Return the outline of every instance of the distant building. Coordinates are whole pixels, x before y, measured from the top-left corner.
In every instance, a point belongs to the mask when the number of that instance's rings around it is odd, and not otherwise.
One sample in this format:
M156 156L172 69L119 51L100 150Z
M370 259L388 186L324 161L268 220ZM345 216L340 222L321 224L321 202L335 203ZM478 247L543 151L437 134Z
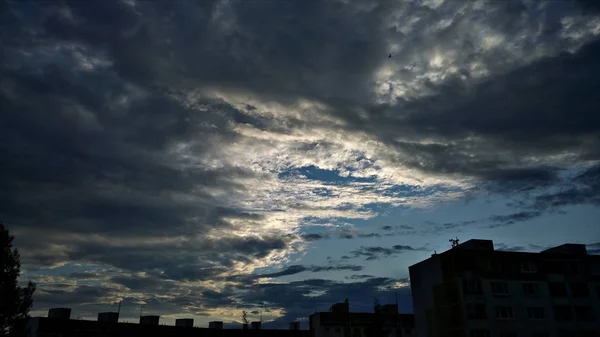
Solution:
M290 323L289 324L289 330L300 330L300 322L292 322Z
M252 321L250 325L252 330L260 330L262 325L262 323L258 321L254 321L253 323Z
M495 251L491 240L470 240L440 254L436 254L409 268L414 312L416 319L416 327L421 337L600 337L600 256L587 255L585 245L567 244L536 253L503 251Z
M413 314L399 314L396 305L383 305L380 317L371 312L349 312L349 302L333 304L329 312L318 312L310 315L309 321L312 337L369 337L372 333L372 329L376 327L380 329L385 337L416 337L415 330L415 322Z
M176 319L176 321L175 326L180 327L193 327L194 321L194 319Z
M223 321L213 321L209 322L209 328L212 329L223 329Z
M48 318L71 319L70 318L71 312L71 308L50 308L48 312Z
M107 322L118 322L119 318L119 313L117 312L103 312L98 314L98 321Z
M141 324L150 325L159 325L160 316L152 315L147 315L145 316L141 316L140 319L139 323Z
M57 318L35 317L28 320L27 328L29 337L117 337L132 336L155 337L267 337L311 337L309 330L287 330L283 329L279 330L269 329L252 330L232 329L213 329L184 326L142 324L100 321L76 320L68 320Z

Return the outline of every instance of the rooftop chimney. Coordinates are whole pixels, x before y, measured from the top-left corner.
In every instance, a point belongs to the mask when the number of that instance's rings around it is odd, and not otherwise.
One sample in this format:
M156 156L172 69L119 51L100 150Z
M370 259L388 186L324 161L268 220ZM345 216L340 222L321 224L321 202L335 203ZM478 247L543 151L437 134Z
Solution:
M330 312L344 313L348 313L349 311L349 304L348 302L345 302L341 303L332 304Z
M141 315L139 324L150 325L159 325L159 322L160 316L152 315L148 315L146 316L142 316Z
M212 329L223 329L223 321L211 321L213 322L209 322L209 328Z
M98 316L97 320L101 322L111 322L115 323L118 322L119 317L119 313L117 312L101 312L103 313L99 313Z
M192 319L176 319L176 323L175 326L182 327L193 327L194 320Z
M70 318L71 312L71 308L50 308L48 312L48 318L71 319Z

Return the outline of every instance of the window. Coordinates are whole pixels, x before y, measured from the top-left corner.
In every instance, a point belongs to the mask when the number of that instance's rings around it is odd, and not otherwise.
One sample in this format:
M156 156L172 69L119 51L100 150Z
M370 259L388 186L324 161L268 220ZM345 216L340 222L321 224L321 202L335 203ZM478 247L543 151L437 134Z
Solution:
M463 280L463 287L465 294L482 294L481 280L477 279L466 279L468 280Z
M467 315L469 319L486 319L487 317L485 308L485 304L478 304L468 303L467 306Z
M499 319L514 319L512 307L500 306L498 307L496 307L496 318Z
M557 321L569 321L573 320L573 315L572 308L569 306L564 305L560 305L558 306L554 306L554 311L555 317Z
M549 291L551 296L556 297L564 297L568 296L568 295L565 283L561 282L549 282L548 285Z
M587 284L583 282L578 282L576 283L572 283L570 284L571 292L572 296L581 298L582 297L589 297L589 290Z
M470 333L469 337L490 337L490 331L488 330L471 330Z
M500 337L517 337L517 332L515 331L501 331L500 333Z
M521 271L524 273L533 273L537 272L537 270L536 265L532 262L524 262L522 263L521 264Z
M524 283L522 284L523 294L530 296L538 295L540 291L539 290L539 284L537 283Z
M543 319L545 318L544 309L543 307L531 307L527 308L527 311L529 319Z
M491 286L492 292L494 295L508 295L508 284L505 282L491 282Z
M594 316L593 309L591 306L576 306L574 309L577 320L582 321L592 321L594 320Z

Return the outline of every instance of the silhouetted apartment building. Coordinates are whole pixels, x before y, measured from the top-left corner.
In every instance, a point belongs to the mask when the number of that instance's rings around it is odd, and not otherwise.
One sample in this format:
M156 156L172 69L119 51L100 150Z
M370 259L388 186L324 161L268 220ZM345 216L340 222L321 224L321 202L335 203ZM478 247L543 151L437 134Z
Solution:
M414 312L416 319L416 327L422 337L600 337L600 256L588 255L584 245L566 244L537 253L502 251L495 251L491 240L470 240L440 254L435 254L426 260L409 267Z
M99 313L97 321L85 320L75 320L69 319L71 309L59 308L50 310L48 317L36 317L28 319L27 328L27 337L135 337L139 336L146 337L309 337L310 333L308 330L294 330L260 329L262 328L244 330L240 329L223 329L223 322L217 321L210 323L210 328L203 328L193 327L193 319L177 319L175 325L159 325L159 316L142 316L139 324L114 321L115 313Z
M318 312L310 315L309 320L310 328L312 337L366 337L377 335L374 330L379 328L384 337L416 337L415 331L415 322L414 315L410 314L399 314L396 305L386 305L382 306L381 315L377 316L375 313L349 312L349 302L337 303L332 306L330 312Z
M264 329L256 330L201 328L185 326L140 324L132 323L80 320L70 320L42 317L35 317L28 320L28 337L135 337L139 336L146 337L309 337L309 330Z

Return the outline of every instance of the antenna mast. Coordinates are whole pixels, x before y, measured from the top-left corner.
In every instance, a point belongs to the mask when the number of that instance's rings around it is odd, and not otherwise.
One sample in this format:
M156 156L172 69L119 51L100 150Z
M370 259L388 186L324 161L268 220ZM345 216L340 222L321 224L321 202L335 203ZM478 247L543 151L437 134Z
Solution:
M456 236L456 239L450 239L449 242L451 242L452 246L452 248L457 247L459 244L459 240Z

